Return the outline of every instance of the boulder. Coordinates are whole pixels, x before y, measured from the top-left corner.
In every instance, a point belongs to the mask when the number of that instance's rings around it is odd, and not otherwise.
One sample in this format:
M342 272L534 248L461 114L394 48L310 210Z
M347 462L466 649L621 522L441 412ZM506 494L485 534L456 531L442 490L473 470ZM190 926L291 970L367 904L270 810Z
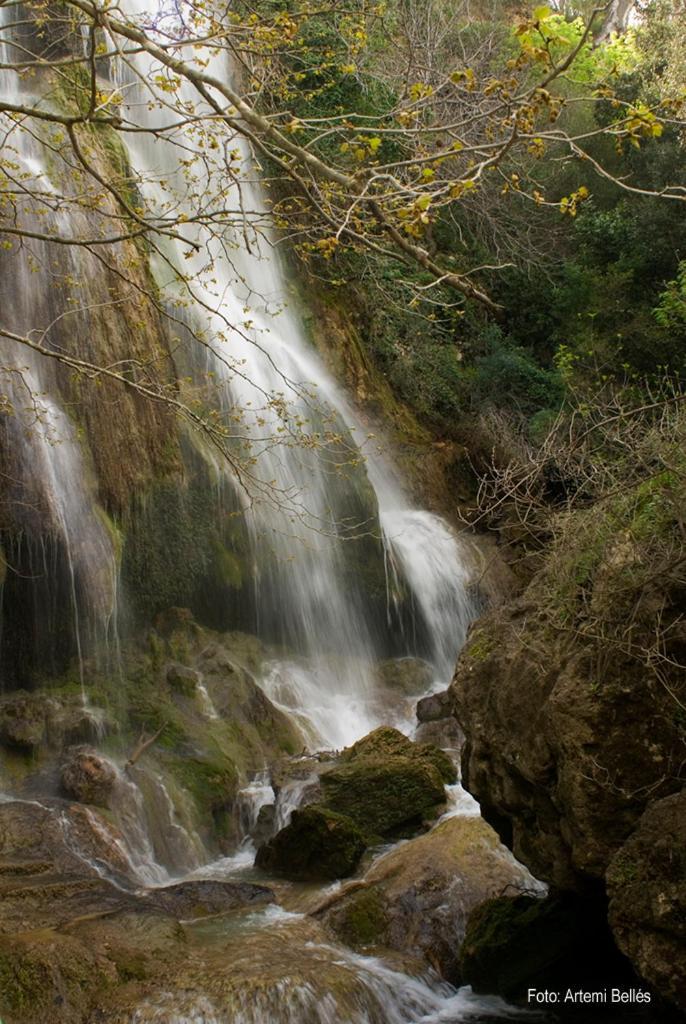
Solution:
M571 629L568 635L551 629L537 603L526 595L510 605L490 612L470 632L451 687L456 716L467 738L461 755L464 784L481 804L482 812L518 858L536 875L561 890L588 891L603 883L608 864L635 827L646 806L681 787L666 765L683 763L684 743L668 691L650 684L643 664L618 654L604 663L602 673L594 675L588 651Z
M86 747L75 749L66 763L62 766L60 774L62 787L68 796L82 803L95 805L110 808L112 793L117 780L117 771L114 765L107 759L98 754L95 750Z
M445 800L444 783L455 782L456 772L450 758L441 750L430 745L416 744L391 727L381 727L342 752L339 763L321 774L322 803L336 812L349 816L368 836L396 835L403 831L416 830L427 817L433 816Z
M110 822L89 808L56 800L42 802L17 800L0 803L0 861L10 864L18 862L36 862L48 864L52 870L61 874L98 875L100 869L122 883L135 881L131 865L126 855L123 836Z
M447 718L452 715L452 703L448 690L443 692L432 694L419 700L416 707L416 712L417 718L420 723L425 723L437 721Z
M619 948L630 958L642 975L665 997L686 1011L686 788L679 793L665 798L648 808L641 818L636 829L611 861L606 875L609 900L609 922Z
M260 905L274 901L274 894L271 889L258 885L210 880L192 880L150 890L145 899L146 903L155 910L160 910L179 919L190 919L223 913L247 905Z
M342 941L358 950L378 946L421 956L447 980L458 981L457 960L469 913L481 902L506 890L518 892L536 885L526 869L519 865L500 844L494 831L479 817L452 817L441 823L428 833L396 847L373 864L365 876L364 883L353 883L314 912Z
M264 871L294 880L330 880L349 876L355 871L367 845L366 839L355 823L349 818L323 807L314 805L293 811L289 824L258 849L255 864Z

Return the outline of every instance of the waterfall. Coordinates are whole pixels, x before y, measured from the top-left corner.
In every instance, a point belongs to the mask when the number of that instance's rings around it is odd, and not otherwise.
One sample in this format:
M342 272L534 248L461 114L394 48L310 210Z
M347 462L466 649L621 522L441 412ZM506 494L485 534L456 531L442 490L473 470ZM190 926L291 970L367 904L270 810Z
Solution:
M96 505L95 485L78 439L76 423L68 415L53 363L30 348L0 336L0 439L5 456L0 479L2 525L9 521L14 527L0 532L1 551L8 568L2 591L21 577L35 581L29 609L12 594L9 601L0 595L0 613L11 615L5 631L26 629L26 618L35 620L34 633L43 636L44 646L36 658L46 668L59 669L59 656L63 651L63 661L76 654L84 702L86 698L83 662L85 655L98 647L117 653L118 568L112 538ZM15 242L0 250L0 305L3 329L52 349L72 350L74 336L89 330L86 321L69 308L69 292L78 293L79 283L97 279L102 269L86 251L36 240L29 246ZM64 214L48 173L45 150L37 139L11 121L3 121L1 142L7 163L5 194L16 225L37 227L42 233L79 232L86 219ZM38 102L24 88L16 72L0 71L0 95L12 102ZM7 64L13 52L9 20L15 7L0 6L0 60ZM22 665L8 667L22 678ZM0 660L0 680L4 680L6 667ZM95 286L89 295L95 301Z
M435 665L436 682L446 686L471 613L462 554L456 537L439 517L410 506L393 470L368 437L354 410L306 341L299 318L289 302L288 289L268 222L268 209L255 162L244 138L215 121L214 146L199 145L195 128L179 124L178 111L207 112L207 104L185 80L170 105L159 88L166 72L146 53L130 53L114 61L112 73L121 103L120 113L126 124L155 131L125 133L137 187L161 225L170 215L184 215L183 240L160 235L153 263L158 284L171 309L182 305L202 358L195 363L220 384L219 396L226 423L237 421L238 451L256 459L246 493L236 486L254 551L257 629L307 658L307 664L282 663L271 667L263 684L279 705L300 716L322 740L338 746L359 736L371 722L363 707L372 687L371 665L387 645L389 628L402 634L400 653L422 653ZM373 610L351 553L364 544L360 561L386 574L386 622ZM227 81L231 74L225 54L210 49L201 55L210 73ZM237 211L236 224L218 232L208 229L215 211L227 208ZM128 15L154 32L154 20L138 0L127 0ZM399 612L398 591L409 591L413 616Z

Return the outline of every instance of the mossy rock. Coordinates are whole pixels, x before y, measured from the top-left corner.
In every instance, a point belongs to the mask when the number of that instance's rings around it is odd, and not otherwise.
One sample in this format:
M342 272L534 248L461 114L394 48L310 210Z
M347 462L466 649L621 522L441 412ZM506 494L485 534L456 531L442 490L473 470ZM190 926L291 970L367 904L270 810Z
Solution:
M58 1020L63 1024L80 1024L92 1004L95 993L116 979L113 966L93 950L88 950L77 939L45 930L0 939L0 1015L12 1024L54 1024Z
M399 831L416 828L428 816L432 816L445 800L444 783L455 781L455 768L446 754L429 744L415 744L396 730L382 726L343 752L340 764L321 774L322 802L337 812L348 816L370 836L398 835Z
M268 842L259 848L256 857L256 866L268 872L294 880L330 880L349 876L355 871L367 846L366 840L361 831L350 818L315 804L292 812L290 823Z
M16 749L28 752L40 746L46 738L47 697L25 693L21 691L0 702L0 743Z

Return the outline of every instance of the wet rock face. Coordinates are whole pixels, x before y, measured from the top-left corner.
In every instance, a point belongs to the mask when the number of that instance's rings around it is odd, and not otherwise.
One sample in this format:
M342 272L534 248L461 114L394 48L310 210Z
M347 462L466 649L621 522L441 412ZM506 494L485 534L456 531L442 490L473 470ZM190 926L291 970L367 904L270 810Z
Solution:
M357 950L380 946L422 957L449 981L458 982L457 960L469 913L481 902L505 890L518 892L535 884L530 875L501 847L494 831L479 817L452 817L441 823L430 832L395 848L372 866L362 883L353 883L314 912L337 937Z
M122 836L93 809L57 801L47 805L26 801L0 803L0 1018L11 1024L83 1024L101 1018L101 1008L109 995L166 970L165 980L177 977L189 954L186 935L180 922L226 914L241 908L264 906L274 898L270 889L252 884L211 881L190 881L141 892L122 855Z
M255 863L260 869L294 880L330 880L348 876L354 872L367 846L365 837L353 821L324 807L313 805L292 812L290 823L265 844L258 849Z
M677 794L667 797L648 808L641 818L636 829L612 860L607 871L607 883L609 899L609 922L620 949L627 954L643 976L654 985L657 991L686 1011L686 789Z
M62 786L67 795L82 803L95 805L107 808L111 805L112 794L117 778L117 773L113 764L94 750L89 748L81 748L73 751L69 759L62 767L60 775Z
M376 670L377 683L383 688L409 696L417 696L428 691L433 683L435 671L429 663L421 659L412 657L387 659L379 663Z

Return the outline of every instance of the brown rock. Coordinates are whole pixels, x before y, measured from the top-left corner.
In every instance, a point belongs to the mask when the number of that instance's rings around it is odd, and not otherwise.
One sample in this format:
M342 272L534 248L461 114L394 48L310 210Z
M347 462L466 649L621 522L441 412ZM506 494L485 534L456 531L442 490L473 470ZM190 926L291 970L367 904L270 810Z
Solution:
M643 976L654 985L659 993L686 1010L686 788L679 793L665 798L645 810L635 830L611 861L607 873L609 903L609 921L619 948L629 957Z
M112 794L117 778L117 770L111 762L90 748L78 748L72 752L70 758L61 768L61 780L62 786L67 795L81 803L97 805L106 808L110 806Z

